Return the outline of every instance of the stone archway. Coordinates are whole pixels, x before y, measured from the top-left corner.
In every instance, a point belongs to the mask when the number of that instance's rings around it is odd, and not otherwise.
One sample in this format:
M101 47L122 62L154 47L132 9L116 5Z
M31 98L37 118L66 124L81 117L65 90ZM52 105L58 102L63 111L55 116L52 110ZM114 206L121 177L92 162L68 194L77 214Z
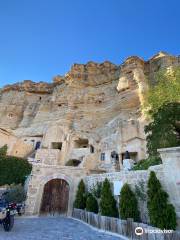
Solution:
M70 187L66 180L57 178L56 178L48 181L44 186L42 198L40 208L40 214L51 215L67 215L68 210L69 194Z
M46 169L46 167L42 167L43 173L43 175L39 175L39 171L37 172L38 174L31 177L29 184L28 189L26 204L26 213L30 215L40 215L41 204L43 197L44 187L46 183L54 179L58 179L65 180L67 183L69 187L69 195L68 208L67 215L71 217L73 207L74 195L75 195L74 190L74 186L75 182L69 175L69 169L67 174L61 172L59 171L63 171L61 167L60 169L48 166ZM51 174L47 174L46 170L47 171L52 173ZM57 172L55 173L52 172Z

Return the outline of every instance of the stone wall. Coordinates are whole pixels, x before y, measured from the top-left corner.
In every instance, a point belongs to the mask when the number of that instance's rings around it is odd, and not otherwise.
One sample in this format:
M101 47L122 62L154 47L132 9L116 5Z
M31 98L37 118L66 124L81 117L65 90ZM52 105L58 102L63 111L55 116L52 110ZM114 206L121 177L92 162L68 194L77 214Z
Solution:
M125 171L115 172L100 174L96 174L88 176L85 177L85 181L88 191L91 191L92 188L95 187L98 182L103 182L105 179L106 177L111 183L113 193L114 191L114 185L117 181L121 183L121 187L122 186L126 183L128 183L135 192L135 188L136 184L138 187L141 181L142 182L143 180L145 191L147 188L147 183L149 172L144 170L145 171L139 171L141 170L137 171ZM149 222L149 218L148 216L146 202L139 199L138 199L140 214L142 222L147 223ZM116 201L117 199L117 204L119 204L119 199L118 195L115 195Z
M160 149L159 152L161 156L163 163L163 177L161 180L162 184L169 194L170 200L174 205L175 206L178 217L180 218L180 147L175 147L177 148L172 148Z
M115 172L99 174L95 174L88 176L85 177L85 181L87 185L87 189L89 190L95 185L99 182L103 182L106 178L111 182L113 183L115 181L122 181L124 185L124 183L128 183L134 188L135 185L139 183L139 181L143 181L142 180L146 182L148 178L148 171L122 171L118 172Z
M124 171L108 173L100 174L96 174L88 176L85 177L85 181L87 186L87 189L90 190L93 186L97 184L97 182L103 182L107 177L112 184L115 181L122 181L122 184L127 183L131 185L132 189L134 189L136 184L138 185L140 181L144 180L146 188L146 186L149 175L151 171L155 171L157 176L161 183L164 189L168 192L170 201L175 207L178 219L178 223L180 228L180 147L176 147L174 148L160 149L159 152L161 156L163 163L163 164L150 167L148 170L128 171ZM147 219L147 216L144 217Z

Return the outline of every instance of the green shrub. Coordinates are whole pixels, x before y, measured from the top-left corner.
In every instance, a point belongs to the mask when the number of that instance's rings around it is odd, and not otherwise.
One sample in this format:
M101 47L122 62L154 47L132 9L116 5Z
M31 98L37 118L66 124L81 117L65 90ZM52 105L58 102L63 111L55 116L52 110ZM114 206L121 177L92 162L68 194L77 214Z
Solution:
M154 157L150 157L146 159L139 161L133 168L133 170L146 170L151 166L162 164L162 161L160 157L156 156Z
M8 184L8 185L15 184L24 184L25 181L27 177L31 172L32 168L31 164L26 160L21 158L10 156L5 156L0 158L0 186Z
M133 218L135 222L140 220L138 206L138 202L135 195L128 184L124 184L124 185L121 190L120 197L120 201L119 205L120 211L120 218L122 219Z
M3 156L4 158L7 154L8 147L9 146L5 145L4 146L0 148L0 160Z
M155 174L155 172L151 171L150 176L148 182L148 187L147 196L148 194L147 204L150 220L150 222L152 225L161 229L176 229L176 224L177 226L176 219L176 215L175 210L173 205L168 203L168 194L163 190L160 182L157 178Z
M74 208L83 209L87 208L86 207L86 194L85 185L83 180L81 180L78 186L78 187L75 200L74 203Z
M98 208L98 203L95 197L90 193L89 192L86 202L86 210L90 212L98 213L99 207Z
M155 75L155 81L153 85L151 80L148 91L145 94L145 102L143 107L146 109L151 116L156 112L164 105L168 103L176 102L180 102L180 67L174 67L169 71L166 70L168 69L159 70Z
M5 200L9 202L21 203L22 202L26 200L26 193L23 186L20 184L16 185L12 184L13 185L10 185L8 189L4 195Z
M116 200L115 200L113 195L112 194L110 183L107 178L106 178L104 182L103 183L101 194L100 205L100 209L101 215L105 216L114 217L118 217L118 211L116 205Z
M145 130L147 143L147 149L149 156L159 156L157 149L162 148L175 147L180 145L180 123L179 125L180 119L180 103L178 102L172 102L174 103L169 103L162 106L152 115L152 122L148 124L150 125L145 126Z

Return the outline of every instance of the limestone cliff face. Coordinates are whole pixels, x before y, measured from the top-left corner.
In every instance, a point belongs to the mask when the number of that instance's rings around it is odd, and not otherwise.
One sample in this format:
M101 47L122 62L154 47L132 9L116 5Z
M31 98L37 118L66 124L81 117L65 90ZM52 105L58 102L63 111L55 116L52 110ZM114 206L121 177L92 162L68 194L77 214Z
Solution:
M137 57L130 57L120 66L115 65L107 61L101 64L90 62L86 64L74 64L69 72L64 76L55 76L53 83L35 83L31 81L25 81L21 83L6 86L1 90L0 97L0 127L13 130L15 135L20 136L28 136L43 135L51 125L56 124L72 131L89 134L94 133L102 132L98 129L107 128L107 123L117 118L123 121L127 121L130 119L138 120L141 118L140 105L143 101L143 95L147 88L147 83L146 78L150 78L150 81L154 81L154 74L161 68L172 66L180 65L180 58L163 53L159 53L148 61L145 61Z

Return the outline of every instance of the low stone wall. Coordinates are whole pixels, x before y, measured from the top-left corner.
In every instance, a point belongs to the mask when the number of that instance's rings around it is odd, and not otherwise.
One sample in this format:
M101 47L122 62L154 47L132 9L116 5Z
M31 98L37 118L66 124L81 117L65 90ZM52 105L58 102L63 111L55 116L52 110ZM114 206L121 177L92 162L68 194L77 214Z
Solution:
M85 181L88 191L89 191L99 182L103 182L105 179L106 178L112 183L115 181L121 181L123 186L125 183L128 183L134 191L135 189L135 185L139 185L139 182L143 181L144 183L145 191L146 189L149 172L147 171L121 171L119 172L108 173L102 174L96 174L89 176L85 177ZM140 216L143 223L148 223L149 221L147 206L146 202L139 199L138 203L140 212ZM116 201L117 199L117 205L119 202L119 194L117 195L115 195Z
M164 190L169 194L169 200L175 207L177 215L178 229L180 229L180 173L180 147L175 147L173 148L159 149L163 164L158 165L150 167L148 170L128 171L124 171L116 172L101 174L95 174L85 177L85 181L88 191L95 185L99 182L103 182L107 178L111 182L118 181L122 181L123 184L128 183L134 189L136 184L138 184L142 179L145 183L145 187L146 189L147 182L151 171L155 171L156 174L162 185ZM147 212L141 204L139 204L140 208L140 212L142 213L142 209L145 213ZM143 219L148 219L146 215L140 217Z
M106 178L111 182L117 181L121 181L124 183L128 183L134 187L136 183L137 184L139 183L137 182L144 180L142 181L147 182L148 176L148 171L144 170L145 171L125 171L115 172L100 174L95 174L85 177L85 181L87 186L88 191L89 190L95 185L99 182L103 182Z
M83 210L77 209L73 209L73 212L72 217L76 218L89 224L96 228L107 231L119 234L125 236L126 236L130 239L135 240L143 239L141 240L179 240L180 238L180 232L173 231L169 233L162 233L162 230L141 223L133 222L133 219L123 220L117 218L113 218L99 215L100 214L95 214L91 212L87 212ZM143 235L136 235L135 230L135 229L139 227L142 234Z

